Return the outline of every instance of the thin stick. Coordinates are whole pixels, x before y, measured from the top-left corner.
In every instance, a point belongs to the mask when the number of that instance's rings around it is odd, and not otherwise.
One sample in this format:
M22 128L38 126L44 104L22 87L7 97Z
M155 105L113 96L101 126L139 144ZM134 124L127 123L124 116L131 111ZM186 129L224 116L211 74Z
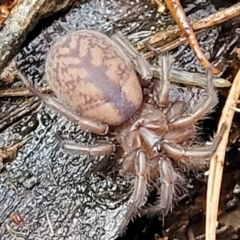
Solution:
M7 89L0 90L0 98L3 97L18 97L33 96L34 94L27 88L20 88L16 89L6 88ZM45 87L44 87L39 90L43 93L48 93L52 92L52 91L49 86Z
M206 70L207 69L211 66L208 60L205 56L201 49L192 27L181 5L180 0L165 0L165 2L179 28L187 39L189 44L197 59L198 59L202 66L204 66ZM213 68L214 75L215 74L219 74L220 72L217 68Z
M235 112L232 107L236 107L236 104L239 97L240 91L240 70L239 70L234 80L224 107L222 113L219 123L217 132L218 134L225 124L226 129L222 136L222 139L214 155L212 156L210 165L209 174L207 193L206 231L206 240L216 240L216 231L218 211L220 191L221 187L222 177L223 172L224 162L226 151L226 146L228 142L229 133L231 126L232 120Z
M163 52L167 52L172 50L188 42L187 38L185 36L181 36L173 40L168 43L164 44L164 45L159 47L155 44L154 46L157 51ZM148 59L154 57L154 53L151 51L149 51L144 54L144 56ZM203 32L202 30L199 31L195 33L196 36Z
M222 9L215 13L208 16L208 17L195 21L192 22L192 26L194 30L198 30L203 29L217 25L218 25L231 19L240 15L240 2L239 2L227 8Z
M195 20L190 22L191 25L193 30L196 31L204 29L218 25L240 15L240 3L236 3L238 4L233 5L228 8L222 9L217 12L199 20ZM153 35L149 40L148 44L152 45L156 44L161 41L165 40L168 38L172 39L175 36L180 36L181 31L177 25L174 26L165 30L161 30ZM140 50L145 47L144 43L138 45L137 50Z

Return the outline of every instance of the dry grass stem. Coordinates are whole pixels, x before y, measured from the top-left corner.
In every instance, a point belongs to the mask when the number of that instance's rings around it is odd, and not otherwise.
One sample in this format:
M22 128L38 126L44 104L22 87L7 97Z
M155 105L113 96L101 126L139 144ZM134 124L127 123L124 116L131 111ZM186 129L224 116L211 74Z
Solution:
M231 126L232 120L235 112L233 108L237 106L236 105L240 92L240 70L239 70L234 80L224 107L222 113L219 123L218 128L217 134L220 132L224 125L227 127L222 136L222 139L214 155L212 156L210 165L207 192L207 199L206 222L206 240L216 240L216 232L218 211L220 191L221 187L222 178L226 148L228 141L229 133Z

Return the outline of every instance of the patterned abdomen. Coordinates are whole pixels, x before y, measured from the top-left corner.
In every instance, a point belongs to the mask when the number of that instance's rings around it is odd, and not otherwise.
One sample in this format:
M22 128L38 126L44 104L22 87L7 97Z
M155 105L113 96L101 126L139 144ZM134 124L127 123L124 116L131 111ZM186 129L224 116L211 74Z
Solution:
M46 75L48 83L55 93L58 99L60 100L71 109L81 116L103 122L113 126L121 124L134 115L141 105L142 101L142 90L137 76L130 61L121 49L107 36L95 31L89 30L82 30L69 33L65 36L61 37L51 48L47 57L46 64Z

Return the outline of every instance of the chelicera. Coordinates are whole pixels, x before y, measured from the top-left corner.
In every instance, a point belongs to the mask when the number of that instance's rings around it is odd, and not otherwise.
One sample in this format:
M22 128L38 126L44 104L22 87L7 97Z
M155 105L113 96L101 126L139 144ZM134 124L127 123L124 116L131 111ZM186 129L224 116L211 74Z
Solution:
M174 200L177 196L177 189L183 186L184 180L180 169L187 168L197 169L209 159L220 139L215 137L212 146L208 147L194 143L197 121L213 110L218 101L216 92L213 87L211 69L207 71L205 94L201 96L198 103L193 107L183 98L179 97L180 94L175 86L170 84L172 60L168 54L159 55L159 69L161 77L153 83L151 82L152 74L146 60L140 55L135 50L125 39L121 34L115 34L111 39L105 35L96 31L88 30L79 30L67 34L56 41L51 48L46 60L46 74L47 80L57 98L42 94L31 86L20 72L19 76L24 82L47 105L66 116L71 120L79 124L81 128L100 135L109 136L109 141L103 141L90 145L77 144L67 141L63 141L63 148L70 150L77 151L81 154L98 155L109 155L118 148L122 149L122 154L118 160L119 170L121 175L135 174L133 197L133 213L138 210L146 203L146 199L152 185L157 186L159 195L159 209L166 213L172 206ZM143 95L143 88L149 90ZM169 93L175 88L175 94Z

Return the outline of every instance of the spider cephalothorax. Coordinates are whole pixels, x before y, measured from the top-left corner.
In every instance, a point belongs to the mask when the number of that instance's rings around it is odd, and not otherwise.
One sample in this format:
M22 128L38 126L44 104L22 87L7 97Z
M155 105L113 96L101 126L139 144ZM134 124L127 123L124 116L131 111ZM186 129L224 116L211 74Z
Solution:
M111 141L99 142L93 145L85 145L77 144L67 141L63 141L63 147L77 151L81 154L98 155L109 155L116 149L116 145L122 149L123 154L118 161L120 175L135 174L133 197L133 213L145 204L151 186L156 185L160 196L159 209L166 212L170 209L177 190L185 182L179 170L183 166L199 168L210 157L217 143L217 139L211 149L204 146L195 146L191 143L196 134L195 123L212 110L218 101L211 79L211 69L207 71L206 91L193 108L184 98L170 96L170 90L176 87L170 84L172 60L170 56L166 54L159 56L159 72L161 77L153 85L151 82L152 74L145 59L119 34L113 35L113 40L98 32L90 30L81 30L69 33L58 40L51 48L47 58L45 67L47 80L56 95L57 100L42 94L29 85L20 72L19 75L32 91L36 94L48 105L77 123L84 129L100 135L108 136L111 132ZM144 95L136 70L145 80L148 90L148 94Z

